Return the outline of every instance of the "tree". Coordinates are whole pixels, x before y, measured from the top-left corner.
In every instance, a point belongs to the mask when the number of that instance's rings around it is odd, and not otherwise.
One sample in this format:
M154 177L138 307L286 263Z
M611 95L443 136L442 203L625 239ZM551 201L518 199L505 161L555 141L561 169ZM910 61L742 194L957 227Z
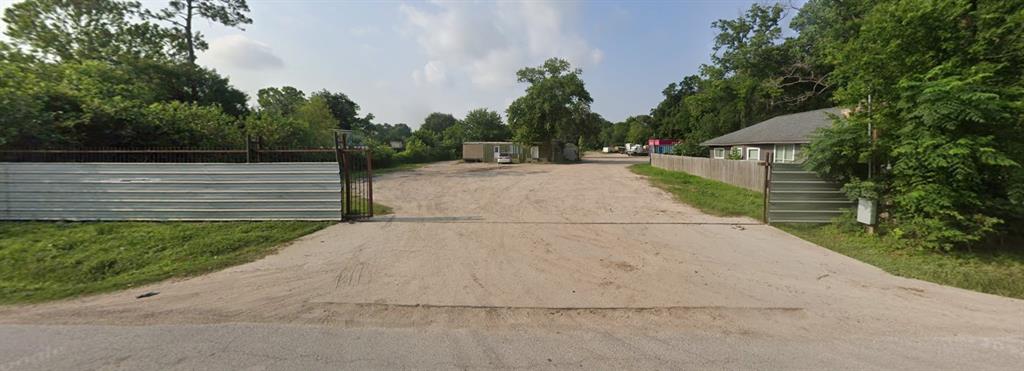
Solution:
M196 50L206 50L208 45L203 38L202 34L194 29L194 21L197 16L228 27L239 27L243 24L251 24L252 20L245 15L250 10L245 0L169 0L168 7L150 15L160 20L168 22L177 29L176 34L178 38L177 44L179 49L183 49L187 62L194 66L196 59Z
M272 112L285 116L293 114L306 102L305 93L291 86L285 86L280 88L272 87L260 89L257 93L257 101L262 111Z
M25 47L34 54L47 60L61 61L84 60L102 60L110 62L123 62L127 59L166 60L169 49L168 38L170 34L167 30L151 23L141 21L142 15L141 5L136 1L92 0L26 0L12 5L4 11L3 20L7 24L5 34L15 43Z
M332 114L339 123L339 129L352 130L356 127L360 126L361 120L358 116L358 112L361 107L353 101L345 94L340 92L333 93L325 89L313 93L310 98L319 97L325 100ZM373 118L371 116L364 120L368 121Z
M876 196L886 217L881 220L882 231L913 240L920 247L945 250L974 245L993 237L1021 230L1024 223L1024 169L1024 106L1019 104L1024 96L1024 36L1018 31L1024 27L1024 2L1007 2L894 0L845 3L818 1L808 4L809 31L821 42L819 54L836 63L830 81L839 87L834 96L846 107L862 107L852 118L839 120L833 128L826 130L812 143L809 159L813 168L821 174L849 182L851 194ZM868 119L879 136L872 144L864 138ZM868 95L872 103L870 116L866 111ZM874 177L864 178L869 169Z
M282 89L272 88L261 89L260 92L276 92L272 94L261 94L262 97L274 96L274 100L256 114L248 116L245 125L247 134L259 137L267 145L275 147L323 147L333 145L334 138L332 131L337 127L337 123L323 97L315 97L308 100L302 98L301 91L288 87ZM278 94L284 91L289 93L283 94Z
M458 121L453 115L445 113L435 112L427 116L420 128L422 130L426 130L438 134L442 133L450 127L455 125Z
M144 108L141 115L141 125L135 125L140 135L149 138L150 146L179 146L184 143L196 147L238 147L244 143L244 136L241 131L236 118L225 114L216 106L203 106L191 103L173 102L167 102L155 103Z
M507 125L504 124L498 112L490 111L484 108L480 108L470 111L462 121L465 132L465 139L469 140L484 141L497 141L506 140L511 137L511 133Z
M206 106L211 105L219 107L225 113L238 117L248 113L248 95L230 85L230 80L210 69L200 67L196 68L183 63L165 63L149 61L139 61L130 66L126 66L137 79L148 82L154 95L153 99L163 101L187 101Z
M516 99L506 110L514 141L527 143L557 139L569 142L576 142L583 132L589 131L594 123L590 118L590 105L593 100L585 88L581 69L573 69L567 61L557 58L550 58L542 66L523 68L517 72L518 82L530 84L526 91L526 95Z
M654 136L681 139L685 142L679 149L682 153L693 154L705 153L705 149L699 146L700 142L736 130L777 115L828 107L834 86L827 78L832 69L831 62L818 53L810 53L817 45L818 38L802 34L794 38L783 38L780 23L783 17L783 6L754 4L739 18L718 20L712 26L717 30L711 64L701 66L699 73L669 84L662 92L664 98L650 113L652 120L651 131ZM819 19L798 16L800 28L818 29Z
M650 116L646 115L639 115L628 117L624 123L624 125L629 128L626 136L626 142L643 144L647 143L648 139L652 138L654 133L653 122Z
M404 140L412 135L412 131L410 127L403 123L393 125L385 124L384 137L382 138L388 141L399 141Z

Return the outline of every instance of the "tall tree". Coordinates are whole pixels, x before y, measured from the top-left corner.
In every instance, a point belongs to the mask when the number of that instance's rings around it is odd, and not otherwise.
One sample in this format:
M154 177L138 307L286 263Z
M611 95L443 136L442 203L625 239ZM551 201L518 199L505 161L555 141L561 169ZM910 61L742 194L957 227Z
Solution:
M541 66L523 68L517 72L518 82L530 84L525 95L516 99L507 109L509 125L513 133L514 140L521 142L547 141L554 139L575 143L583 132L591 131L589 127L595 123L590 117L590 105L593 101L582 80L582 70L572 68L569 62L558 58L550 58Z
M346 94L339 92L331 92L326 89L312 93L311 97L321 97L325 101L336 120L339 122L339 129L352 130L359 126L361 120L358 115L358 111L360 110L360 106L352 100ZM364 120L369 121L372 116Z
M646 144L648 139L650 139L654 134L654 124L652 118L647 115L639 115L627 118L624 123L628 128L626 140L627 142L634 143Z
M447 129L455 125L458 121L453 115L445 113L435 112L430 114L425 118L423 123L420 128L422 130L426 130L438 134L442 133Z
M465 139L469 140L488 141L497 141L510 139L511 133L507 125L504 124L500 116L497 112L491 111L484 108L471 110L462 121L465 133Z
M23 47L35 55L51 61L100 60L111 62L122 62L126 59L166 60L170 32L152 23L141 21L142 13L140 2L134 1L92 0L26 0L12 5L4 11L3 19L6 24L5 34L16 44Z
M279 88L271 87L260 89L257 93L257 101L262 111L272 112L282 115L290 115L296 112L302 106L306 103L305 93L291 86L286 86ZM326 105L326 103L321 97L320 102Z
M201 33L194 28L194 22L197 16L225 26L241 28L242 24L251 24L252 20L246 15L250 10L245 0L169 0L168 7L150 15L173 25L177 30L178 44L185 54L186 61L195 66L196 50L206 50L208 46Z

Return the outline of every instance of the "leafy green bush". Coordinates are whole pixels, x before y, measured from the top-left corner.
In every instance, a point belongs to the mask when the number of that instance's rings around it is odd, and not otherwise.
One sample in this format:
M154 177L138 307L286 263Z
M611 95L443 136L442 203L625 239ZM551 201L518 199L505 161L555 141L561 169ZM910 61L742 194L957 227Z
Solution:
M202 106L174 101L175 102L155 103L143 109L140 122L153 136L158 137L169 146L187 143L191 146L204 147L237 147L244 144L244 137L237 121L234 117L224 114L217 106Z
M846 188L856 195L877 195L882 212L882 228L920 248L946 251L983 244L1022 228L1024 209L1024 169L1024 104L1024 38L1018 30L1024 28L1024 4L1017 2L993 2L904 0L864 2L862 7L848 8L824 1L810 6L824 12L857 10L857 20L847 25L823 22L816 25L835 32L819 34L826 37L825 53L836 69L829 75L838 101L846 107L860 107L862 111L822 132L809 148L808 164L816 171L831 178L853 184ZM876 143L868 144L867 118L878 132ZM874 159L873 177L866 182L867 158ZM872 114L864 112L870 96Z
M726 158L726 159L731 160L742 160L743 156L741 150L738 148L733 148L727 153Z
M440 146L429 146L418 137L415 136L406 141L404 151L397 153L394 157L395 161L399 163L420 163L436 161L450 160L455 158L450 149Z
M709 148L701 145L694 141L684 141L673 146L673 154L678 155L684 156L701 157L707 157L709 154Z
M371 152L371 154L374 168L387 168L398 164L395 159L396 153L389 145L370 140L365 143Z

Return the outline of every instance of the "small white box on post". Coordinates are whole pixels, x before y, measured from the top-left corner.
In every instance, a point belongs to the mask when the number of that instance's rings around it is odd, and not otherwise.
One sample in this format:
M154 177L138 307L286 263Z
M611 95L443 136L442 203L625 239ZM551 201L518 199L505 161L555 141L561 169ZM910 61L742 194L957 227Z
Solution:
M857 214L857 221L863 224L874 225L877 223L876 201L865 198L860 198L858 203Z

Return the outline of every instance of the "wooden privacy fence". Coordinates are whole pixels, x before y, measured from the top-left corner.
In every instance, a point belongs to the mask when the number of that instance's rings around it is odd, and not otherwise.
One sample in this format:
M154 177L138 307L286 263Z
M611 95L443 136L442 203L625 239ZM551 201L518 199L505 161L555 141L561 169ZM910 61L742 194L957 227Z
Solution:
M765 162L737 160L730 160L657 154L650 154L652 166L667 170L684 172L698 176L719 181L759 192L764 192L766 177L766 167Z

